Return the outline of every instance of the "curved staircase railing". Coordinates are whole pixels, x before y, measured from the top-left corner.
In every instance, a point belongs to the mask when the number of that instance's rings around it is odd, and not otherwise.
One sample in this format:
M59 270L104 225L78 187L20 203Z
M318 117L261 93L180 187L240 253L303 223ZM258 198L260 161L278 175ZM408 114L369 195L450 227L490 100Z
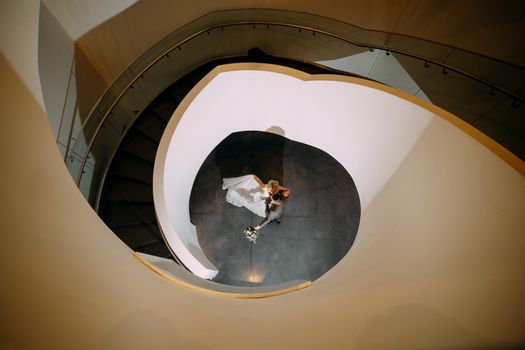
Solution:
M138 116L164 91L176 81L197 67L216 59L246 55L249 49L257 46L270 55L320 65L335 72L351 73L381 82L427 100L453 113L488 135L521 158L525 160L525 137L522 114L525 68L448 46L402 35L367 30L311 14L272 10L233 10L210 13L185 26L161 40L133 62L104 93L92 110L73 146L67 152L66 161L71 174L82 192L92 206L96 206L106 172L117 148Z
M243 54L251 47L260 47L269 54L322 64L328 67L360 75L368 72L368 77L426 99L429 91L437 96L432 102L452 112L487 134L520 157L524 159L522 122L519 110L525 99L519 92L525 80L525 69L521 67L448 46L402 35L367 30L318 16L302 13L272 10L233 10L210 13L185 26L161 40L131 64L103 94L89 116L67 157L68 168L83 193L91 204L95 203L101 180L117 144L138 115L155 97L185 73L209 60ZM389 69L400 67L406 71L407 75L396 78ZM515 129L518 123L522 129ZM239 18L249 18L239 22Z

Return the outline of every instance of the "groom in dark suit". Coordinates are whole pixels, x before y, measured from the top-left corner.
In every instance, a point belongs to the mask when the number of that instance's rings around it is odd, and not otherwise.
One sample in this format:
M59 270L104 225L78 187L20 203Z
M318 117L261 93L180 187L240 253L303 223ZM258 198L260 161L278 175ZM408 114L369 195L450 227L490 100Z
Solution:
M266 199L266 216L264 220L259 224L254 227L255 230L259 230L266 225L271 222L275 221L279 224L283 212L284 202L286 198L281 191L277 191L270 197Z

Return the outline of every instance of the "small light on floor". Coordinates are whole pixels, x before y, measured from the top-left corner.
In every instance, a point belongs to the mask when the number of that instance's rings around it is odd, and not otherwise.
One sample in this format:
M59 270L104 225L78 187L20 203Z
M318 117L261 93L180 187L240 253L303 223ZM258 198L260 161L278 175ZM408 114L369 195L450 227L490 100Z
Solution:
M246 280L252 283L261 283L263 282L265 278L265 274L262 273L256 269L252 267L252 269L247 271L247 276Z

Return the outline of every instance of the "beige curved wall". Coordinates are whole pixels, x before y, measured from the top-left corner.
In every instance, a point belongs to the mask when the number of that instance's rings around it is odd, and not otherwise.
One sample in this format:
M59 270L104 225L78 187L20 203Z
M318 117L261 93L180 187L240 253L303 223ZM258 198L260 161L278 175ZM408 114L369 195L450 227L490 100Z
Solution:
M73 40L45 4L41 2L38 31L38 70L42 89L41 89L47 116L61 154L65 158L66 149L76 142L79 131L99 97L104 91L107 86L99 75L75 44ZM79 157L70 153L69 156Z
M43 108L27 86L26 78L3 55L0 59L0 159L3 165L0 186L1 221L0 272L2 276L0 287L0 348L152 349L281 349L300 348L304 349L499 348L523 345L525 330L525 293L524 220L525 181L523 176L471 139L462 137L460 131L441 121L428 129L383 190L368 207L369 219L363 220L354 248L358 248L310 288L280 297L258 300L217 299L169 284L132 258L130 251L102 223L76 189L58 153ZM36 73L33 62L23 68ZM443 139L444 130L454 136ZM401 222L398 217L411 217Z
M430 0L426 1L412 0L374 0L370 1L354 0L303 1L297 0L257 0L246 2L235 0L225 0L210 2L156 0L140 1L131 5L132 1L120 1L104 6L99 2L74 2L55 0L45 0L46 3L59 19L89 59L108 83L112 82L131 62L154 43L183 25L212 11L242 8L282 9L312 13L370 29L403 34L439 42L519 64L525 65L525 55L518 49L525 45L525 4L521 1L508 1L496 4L486 0L452 1Z
M38 71L38 33L40 4L40 0L28 0L26 1L4 1L0 2L0 52L21 78L23 83L41 106L44 105L41 89Z

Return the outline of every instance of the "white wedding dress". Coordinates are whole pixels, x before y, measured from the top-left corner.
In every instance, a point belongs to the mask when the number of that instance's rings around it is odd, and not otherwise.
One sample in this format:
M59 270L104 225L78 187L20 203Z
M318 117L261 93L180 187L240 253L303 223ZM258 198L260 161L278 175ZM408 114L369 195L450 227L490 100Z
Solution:
M228 178L224 178L222 188L223 190L227 190L226 201L238 207L245 207L260 217L266 217L266 211L265 199L269 196L269 192L266 186L261 187L257 177L254 175L245 175L240 177Z

